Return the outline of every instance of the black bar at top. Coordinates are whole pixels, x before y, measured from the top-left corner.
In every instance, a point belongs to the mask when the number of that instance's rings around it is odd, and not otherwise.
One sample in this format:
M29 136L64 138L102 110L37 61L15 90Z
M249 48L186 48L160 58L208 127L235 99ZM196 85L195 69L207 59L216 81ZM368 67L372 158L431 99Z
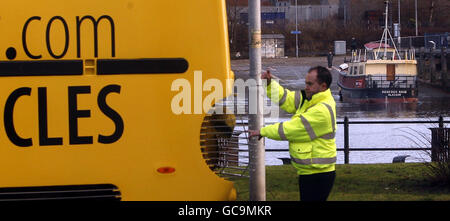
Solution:
M189 66L188 61L182 58L156 58L152 59L97 59L97 75L106 75L129 74L174 74L185 73L188 69Z
M0 77L21 76L55 76L78 75L83 75L83 60L40 60L38 61L0 61Z

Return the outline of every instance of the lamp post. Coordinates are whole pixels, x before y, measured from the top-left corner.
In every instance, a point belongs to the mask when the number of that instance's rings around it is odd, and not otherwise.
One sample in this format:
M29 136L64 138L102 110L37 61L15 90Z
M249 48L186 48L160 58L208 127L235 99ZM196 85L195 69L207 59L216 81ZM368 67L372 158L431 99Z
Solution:
M418 7L417 0L415 0L415 15L416 29L416 36L418 36L418 14L417 10L418 12Z
M401 4L400 0L398 0L398 42L400 48L401 46Z
M249 102L249 105L254 104L256 105L256 113L249 113L249 130L260 130L264 124L264 120L262 115L263 111L263 101L264 101L261 76L262 63L261 60L261 0L248 0L249 6L249 23L250 45L250 77L256 81L256 85L249 86L249 92L257 94L256 102ZM265 176L265 150L263 140L253 139L255 138L249 140L250 182L250 201L266 201ZM249 110L254 109L250 107Z
M296 20L295 18L296 22L296 57L297 59L299 54L298 51L299 53L298 37L298 7L297 0L295 1L296 13Z

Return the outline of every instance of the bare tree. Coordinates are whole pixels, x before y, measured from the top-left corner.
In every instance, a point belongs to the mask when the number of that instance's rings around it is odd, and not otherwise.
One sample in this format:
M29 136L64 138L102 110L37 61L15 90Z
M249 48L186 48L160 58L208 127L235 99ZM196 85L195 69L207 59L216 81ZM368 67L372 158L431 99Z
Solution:
M237 34L238 30L238 26L240 22L240 13L244 12L244 7L242 7L238 4L243 1L235 0L227 0L227 5L228 25L229 33L230 47L233 52L237 50L236 43Z

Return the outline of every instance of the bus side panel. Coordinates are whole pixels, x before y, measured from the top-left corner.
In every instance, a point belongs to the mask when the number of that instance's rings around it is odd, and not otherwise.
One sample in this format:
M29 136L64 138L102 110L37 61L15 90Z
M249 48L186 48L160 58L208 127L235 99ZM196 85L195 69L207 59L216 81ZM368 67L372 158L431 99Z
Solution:
M0 9L0 91L0 113L2 121L0 128L0 187L12 187L97 184L109 183L118 186L124 200L233 200L236 194L232 183L216 176L206 165L200 150L200 130L205 113L194 114L194 90L202 85L194 85L194 70L202 73L201 83L213 78L223 82L222 95L227 96L226 80L234 78L230 68L225 4L223 0L170 1L150 0L107 1L103 0L59 0L23 1L5 1ZM100 73L99 62L109 60L116 62L126 60L146 60L185 59L189 65L183 73L141 73L117 69L118 73ZM47 61L57 61L82 62L82 73L73 75L60 73L45 77L52 71L50 66L30 71L20 69L12 74L4 70L22 62L36 62L40 64ZM182 89L172 91L172 83L185 78L189 84L188 95L192 102L190 114L175 114L172 109L172 100ZM156 170L165 167L175 168L175 173L163 174ZM202 100L208 95L207 91L202 93ZM20 139L14 141L14 131ZM78 72L76 67L68 71ZM119 133L122 121L123 132ZM141 68L133 66L132 71ZM70 67L64 64L62 69Z

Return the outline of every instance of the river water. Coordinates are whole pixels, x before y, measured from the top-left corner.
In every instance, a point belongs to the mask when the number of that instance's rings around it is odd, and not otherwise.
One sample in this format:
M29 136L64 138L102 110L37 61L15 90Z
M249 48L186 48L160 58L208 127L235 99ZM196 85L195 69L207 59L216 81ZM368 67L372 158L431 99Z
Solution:
M419 102L412 104L396 104L392 103L382 104L364 104L344 103L339 101L338 90L336 83L337 73L333 72L333 83L331 87L332 93L336 101L338 121L342 121L346 115L350 121L432 121L437 121L439 116L443 116L446 121L450 120L450 94L425 85L419 85ZM373 124L369 125L359 124L351 124L349 128L349 138L350 148L409 148L430 147L431 131L427 128L438 127L434 124L428 123L424 124ZM273 74L281 79L280 84L291 90L304 89L304 80L307 71L314 63L306 65L296 64L297 60L289 60L285 62L266 60L263 63L263 69L271 69ZM350 151L350 163L356 164L379 163L392 163L394 157L398 156L407 155L406 162L416 162L431 161L428 152L424 151ZM266 165L281 165L282 161L278 158L289 158L289 152L266 152ZM248 79L248 63L238 62L231 65L237 78ZM277 141L265 139L265 149L287 149L289 144L285 141ZM292 115L281 110L279 117L274 118L269 116L265 117L265 124L287 121ZM344 129L342 123L337 127L336 142L338 148L344 148ZM344 151L338 151L338 164L344 163ZM246 160L247 153L243 151L241 160ZM243 144L240 149L248 149ZM245 139L244 133L240 138ZM245 128L236 128L240 131ZM317 63L322 64L320 59Z

